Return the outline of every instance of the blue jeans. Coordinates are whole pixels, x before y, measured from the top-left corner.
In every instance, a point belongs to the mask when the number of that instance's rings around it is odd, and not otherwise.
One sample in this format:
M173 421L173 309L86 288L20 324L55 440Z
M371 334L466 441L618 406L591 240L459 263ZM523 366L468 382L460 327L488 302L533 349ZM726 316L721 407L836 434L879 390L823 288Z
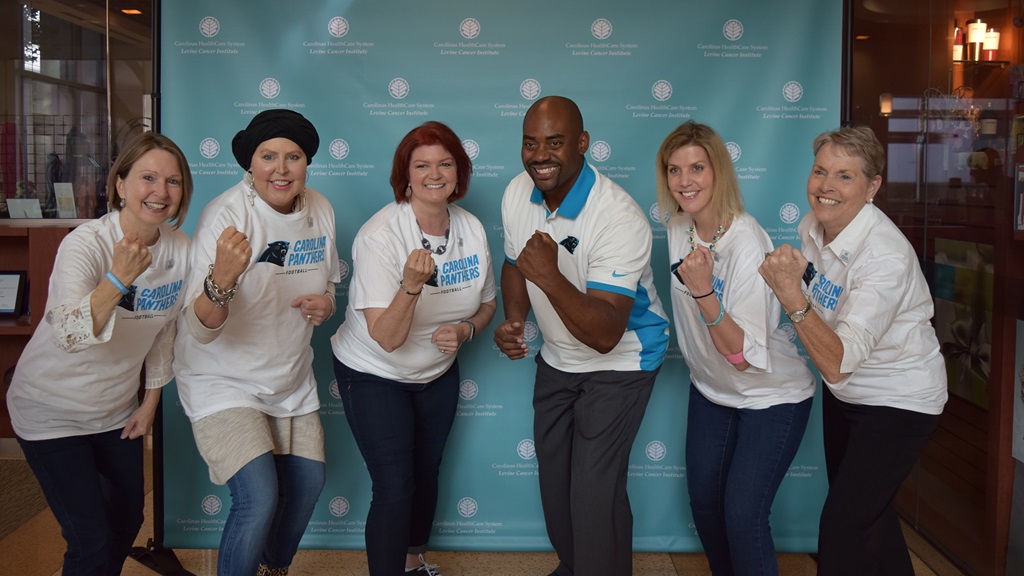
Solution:
M460 378L457 360L448 371L428 384L401 383L353 370L335 358L334 368L350 428L368 469L372 483L372 499L366 522L365 537L370 576L398 576L405 573L405 554L426 552L437 503L439 470L445 445L456 414Z
M17 438L27 461L37 478L48 504L61 527L62 535L67 543L62 572L63 576L118 576L143 522L144 486L142 437L132 440L120 438L122 429L103 433L34 441Z
M325 464L321 462L291 455L277 455L267 452L249 462L227 482L231 492L232 504L221 538L218 560L218 576L252 576L261 562L271 568L282 568L290 565L325 482Z
M775 495L798 449L808 421L812 398L796 404L782 404L762 409L737 409L720 406L709 401L691 383L689 400L686 447L687 486L694 522L713 574L717 576L746 575L776 575L779 571L768 518Z

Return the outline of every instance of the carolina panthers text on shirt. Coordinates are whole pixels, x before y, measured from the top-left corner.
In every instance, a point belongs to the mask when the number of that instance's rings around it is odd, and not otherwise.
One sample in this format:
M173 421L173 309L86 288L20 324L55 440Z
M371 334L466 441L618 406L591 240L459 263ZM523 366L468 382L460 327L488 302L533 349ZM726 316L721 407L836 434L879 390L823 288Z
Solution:
M293 266L320 263L325 260L325 250L327 243L327 236L320 236L320 237L305 239L296 241L292 249L288 255L287 266Z
M718 299L721 300L722 298L724 287L724 280L718 277L719 276L712 275L712 290L715 292Z
M184 280L179 280L154 288L146 288L137 294L134 304L134 311L161 311L171 308L176 302Z
M819 272L816 277L816 280L811 287L811 296L813 301L824 309L831 310L835 310L839 298L844 290L844 287L837 285L832 282L823 274Z
M443 263L438 277L438 286L446 286L459 283L468 282L480 277L480 262L477 253L473 255L454 260L448 261Z

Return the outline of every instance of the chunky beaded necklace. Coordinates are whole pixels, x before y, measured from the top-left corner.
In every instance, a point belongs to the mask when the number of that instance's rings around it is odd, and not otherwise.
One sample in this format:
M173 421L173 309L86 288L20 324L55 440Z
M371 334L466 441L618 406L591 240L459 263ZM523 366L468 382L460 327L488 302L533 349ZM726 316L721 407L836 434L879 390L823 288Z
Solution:
M436 248L433 248L431 243L426 237L417 219L417 225L421 238L421 245L427 250L438 255L443 255L446 251L450 235L450 223L444 234L444 242ZM449 214L449 223L450 221L450 212Z
M724 231L724 227L720 225L716 228L716 232L708 248L717 262L717 252L716 245ZM692 224L687 230L690 249L691 253L696 249L695 234L695 228Z

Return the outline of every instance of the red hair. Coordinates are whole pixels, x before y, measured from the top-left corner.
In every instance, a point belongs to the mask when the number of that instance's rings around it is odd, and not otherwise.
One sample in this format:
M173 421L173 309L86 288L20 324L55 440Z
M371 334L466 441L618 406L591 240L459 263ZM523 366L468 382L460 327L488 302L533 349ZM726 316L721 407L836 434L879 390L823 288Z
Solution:
M409 132L397 146L394 156L390 183L393 189L396 202L400 203L409 201L407 190L410 184L409 168L413 152L423 146L439 145L451 154L456 164L457 182L457 189L448 199L449 204L465 196L468 190L472 168L472 164L457 135L445 124L435 121L428 121Z

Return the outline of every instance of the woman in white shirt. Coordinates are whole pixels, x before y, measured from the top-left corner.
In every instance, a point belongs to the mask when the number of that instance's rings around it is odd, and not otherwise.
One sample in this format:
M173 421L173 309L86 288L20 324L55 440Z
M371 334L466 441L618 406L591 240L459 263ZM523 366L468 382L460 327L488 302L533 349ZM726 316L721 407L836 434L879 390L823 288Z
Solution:
M172 356L177 316L182 304L181 290L187 269L189 239L177 228L185 218L192 193L192 180L185 154L166 136L148 132L135 137L122 151L109 174L107 186L112 212L79 226L61 242L50 281L46 310L17 366L7 400L14 428L26 459L35 473L67 543L62 573L66 576L82 574L117 576L143 522L143 436L150 430L163 386L172 379ZM142 367L145 394L140 406L138 399Z
M370 576L395 576L404 572L437 576L436 566L425 560L438 495L438 476L443 450L455 416L460 379L456 353L491 321L496 307L496 292L486 231L476 217L453 203L467 194L472 165L455 132L440 122L428 122L408 132L396 149L390 182L395 199L368 220L356 235L352 251L354 268L345 320L333 338L334 368L347 419L372 479L372 501L364 529Z
M769 522L772 501L799 447L807 423L815 387L814 378L780 324L780 306L756 270L763 253L773 247L770 238L753 217L744 212L739 186L728 151L719 135L707 125L688 121L671 133L661 145L656 163L660 213L668 216L667 229L672 275L672 307L679 345L690 370L691 382L688 410L686 448L687 484L694 522L713 574L776 575L778 570Z
M206 205L197 226L191 254L192 266L176 349L175 370L182 405L191 422L197 448L208 465L212 482L229 486L233 503L220 540L217 573L221 576L280 576L286 574L325 481L325 460L316 381L312 369L313 352L310 343L314 328L334 312L334 284L340 279L333 207L322 194L306 186L307 168L319 146L318 132L306 118L292 110L274 109L261 112L232 140L232 152L245 173L242 180Z
M829 575L901 574L911 576L914 572L892 500L901 483L908 476L936 425L947 398L945 366L931 321L934 312L933 301L914 248L890 219L871 203L880 189L886 152L869 127L848 127L819 135L812 144L815 157L806 188L811 210L800 223L801 251L786 244L767 254L759 271L776 294L826 385L823 391L824 443L829 490L820 519L818 553L819 573Z

